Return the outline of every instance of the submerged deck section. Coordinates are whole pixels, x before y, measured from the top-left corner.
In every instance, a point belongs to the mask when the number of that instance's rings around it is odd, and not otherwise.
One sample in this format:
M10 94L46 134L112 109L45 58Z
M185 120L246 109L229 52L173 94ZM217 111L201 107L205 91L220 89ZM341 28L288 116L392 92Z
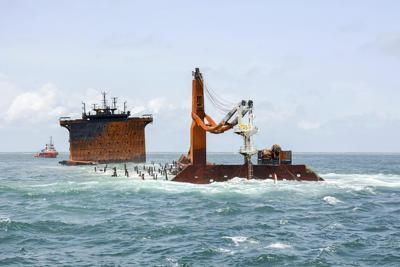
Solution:
M221 182L229 180L236 177L246 177L247 173L247 165L187 165L172 181L200 184L206 184L214 182ZM324 181L317 174L305 165L277 165L273 166L269 165L253 165L253 179L270 179L285 180L310 181Z

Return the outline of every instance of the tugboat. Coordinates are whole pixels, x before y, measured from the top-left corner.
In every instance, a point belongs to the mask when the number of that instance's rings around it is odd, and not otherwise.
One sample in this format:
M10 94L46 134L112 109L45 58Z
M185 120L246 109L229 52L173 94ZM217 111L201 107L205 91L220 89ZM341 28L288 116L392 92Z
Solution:
M40 151L39 153L35 154L35 157L46 158L56 158L58 155L58 153L55 148L53 142L52 137L50 137L50 143L45 145L45 148Z

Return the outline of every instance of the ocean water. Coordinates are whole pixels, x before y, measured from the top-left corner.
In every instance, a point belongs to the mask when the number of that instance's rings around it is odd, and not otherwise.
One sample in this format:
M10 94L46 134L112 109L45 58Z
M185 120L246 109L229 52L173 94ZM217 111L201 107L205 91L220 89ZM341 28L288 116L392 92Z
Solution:
M127 178L122 175L122 165L109 165L118 167L118 177L111 177L111 168L106 172L94 172L93 166L71 167L58 165L58 161L68 157L63 153L59 159L36 159L29 153L0 153L0 266L400 266L400 154L294 154L295 161L308 164L324 178L326 182L307 182L285 181L280 182L248 180L238 178L225 183L215 183L208 185L196 185L170 182L163 179L155 180L148 177L144 180L134 177ZM241 157L233 154L211 154L208 160L221 163L241 162ZM177 159L178 154L148 154L148 162L167 162ZM134 163L127 166L133 176Z

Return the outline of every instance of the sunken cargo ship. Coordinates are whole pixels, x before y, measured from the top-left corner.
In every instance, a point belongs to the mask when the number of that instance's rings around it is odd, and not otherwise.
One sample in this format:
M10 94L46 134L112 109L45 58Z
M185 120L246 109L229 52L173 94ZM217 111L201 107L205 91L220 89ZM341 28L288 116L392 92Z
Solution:
M95 103L91 111L86 112L86 104L82 103L82 119L72 119L69 117L61 117L59 122L61 126L66 128L69 132L70 152L70 156L69 160L61 161L60 164L71 165L83 165L100 163L119 162L146 162L145 135L145 127L154 120L151 114L146 114L139 117L130 117L131 113L127 110L125 101L123 110L117 109L117 98L113 97L111 105L109 105L106 97L106 93L103 93L102 105L98 106Z

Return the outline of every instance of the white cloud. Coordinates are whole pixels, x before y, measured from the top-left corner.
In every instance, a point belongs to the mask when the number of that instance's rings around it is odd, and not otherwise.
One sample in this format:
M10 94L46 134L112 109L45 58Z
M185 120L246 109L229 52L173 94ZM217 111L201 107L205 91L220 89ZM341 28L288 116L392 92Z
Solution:
M0 95L1 93L0 101L0 105L2 108L2 110L8 106L12 100L18 93L19 91L16 85L5 75L1 73L0 74Z
M0 75L0 91L3 95L8 92L13 92L13 94L6 94L8 97L8 101L3 103L3 100L1 103L4 107L3 111L0 111L0 124L1 126L17 124L22 121L26 124L51 123L56 124L59 117L64 116L72 116L72 117L80 115L80 104L82 100L89 104L95 99L100 99L100 92L90 88L79 93L71 93L66 90L61 90L52 83L48 83L35 90L23 91L15 84L9 81L5 82L1 79L5 77Z
M304 121L299 121L297 124L297 125L300 129L307 130L312 130L319 129L320 127L320 123L318 122L305 121L303 120Z
M158 113L162 107L164 107L166 102L164 98L157 98L150 100L148 103L148 108L154 112L154 113Z
M80 104L82 101L86 103L86 110L90 109L92 104L99 102L101 96L100 91L90 88L79 93L71 93L66 90L62 90L50 83L45 84L38 89L22 92L18 89L16 85L10 82L2 82L5 76L0 76L0 87L2 93L12 90L16 93L9 97L9 101L4 104L5 110L1 115L0 123L4 125L16 124L20 122L31 124L57 122L58 118L62 116L68 116L75 117L80 116ZM164 112L168 112L177 108L169 99L159 97L150 100L143 105L139 105L128 108L132 114L145 113L147 112L157 114Z
M13 122L19 120L26 120L30 122L37 122L46 121L51 118L54 118L61 115L66 112L65 107L58 105L58 101L56 100L60 98L60 92L54 85L50 84L46 84L36 91L25 92L16 96L7 110L5 114L5 121L8 123Z
M141 113L147 109L143 106L136 106L130 109L128 107L128 111L129 109L132 115L135 114Z
M394 55L392 56L400 57L400 33L396 32L391 32L393 33L385 33L378 36L377 41L378 45L383 52L389 55Z
M158 113L163 110L175 110L176 108L176 106L165 98L155 98L148 101L147 105L147 109L152 112L157 114Z
M295 118L297 113L295 109L296 109L296 105L290 105L283 103L276 104L268 101L261 100L255 102L255 117L257 121L261 123L265 123L269 124L275 122L284 122Z

